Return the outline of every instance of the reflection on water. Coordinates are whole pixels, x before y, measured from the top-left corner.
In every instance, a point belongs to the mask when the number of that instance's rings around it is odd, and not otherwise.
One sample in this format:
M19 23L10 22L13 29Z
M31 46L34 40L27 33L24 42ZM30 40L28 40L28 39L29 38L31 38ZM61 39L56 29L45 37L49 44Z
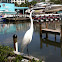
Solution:
M42 58L47 62L62 62L62 42L60 40L60 35L57 35L48 33L42 33L42 36L40 30L40 25L36 23L34 25L34 31L33 38L30 44L29 45L28 50L29 48L29 54L39 58L39 59L43 59ZM17 36L17 40L19 45L18 48L19 46L19 51L21 51L21 42L23 37L25 33L29 28L30 27L30 23L22 23L18 24L0 24L0 44L5 45L7 45L13 47L13 34L17 34L18 38ZM57 23L52 22L50 23L49 21L48 26L48 28L52 27L50 28L53 29L60 30L60 22L55 22ZM45 23L42 23L42 28L45 28ZM27 53L26 49L28 48L25 48L24 51L24 53ZM47 34L47 37L46 35Z
M2 34L14 32L22 30L21 31L27 30L27 27L31 26L30 25L29 23L28 26L26 25L28 24L0 24L0 34Z

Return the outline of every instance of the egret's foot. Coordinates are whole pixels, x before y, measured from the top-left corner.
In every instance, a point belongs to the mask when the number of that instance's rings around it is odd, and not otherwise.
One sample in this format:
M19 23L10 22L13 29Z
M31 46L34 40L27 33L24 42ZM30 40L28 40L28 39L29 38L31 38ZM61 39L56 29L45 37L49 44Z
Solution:
M24 55L24 53L16 52L18 51L13 51L15 54L20 55Z

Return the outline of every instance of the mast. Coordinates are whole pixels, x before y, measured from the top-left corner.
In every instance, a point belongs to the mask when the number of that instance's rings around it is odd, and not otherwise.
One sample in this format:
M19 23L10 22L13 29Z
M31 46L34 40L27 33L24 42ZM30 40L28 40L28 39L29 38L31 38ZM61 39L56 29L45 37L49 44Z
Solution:
M7 0L7 2L8 4L8 0Z

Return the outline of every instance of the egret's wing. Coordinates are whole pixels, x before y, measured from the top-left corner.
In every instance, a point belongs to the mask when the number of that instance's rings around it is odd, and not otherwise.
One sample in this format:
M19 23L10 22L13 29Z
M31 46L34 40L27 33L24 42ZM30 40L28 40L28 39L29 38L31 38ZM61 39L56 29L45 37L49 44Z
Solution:
M25 34L23 39L21 43L21 48L24 49L27 45L28 44L30 43L31 33L30 35L30 30L28 30Z

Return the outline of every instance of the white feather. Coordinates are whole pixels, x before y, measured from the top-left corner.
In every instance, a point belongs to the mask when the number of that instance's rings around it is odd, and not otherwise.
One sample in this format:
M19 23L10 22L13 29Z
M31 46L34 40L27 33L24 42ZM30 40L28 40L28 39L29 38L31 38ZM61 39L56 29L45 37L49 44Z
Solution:
M33 34L33 25L32 12L34 11L31 11L30 16L31 24L30 28L25 34L23 39L21 43L21 48L22 50L31 42Z

